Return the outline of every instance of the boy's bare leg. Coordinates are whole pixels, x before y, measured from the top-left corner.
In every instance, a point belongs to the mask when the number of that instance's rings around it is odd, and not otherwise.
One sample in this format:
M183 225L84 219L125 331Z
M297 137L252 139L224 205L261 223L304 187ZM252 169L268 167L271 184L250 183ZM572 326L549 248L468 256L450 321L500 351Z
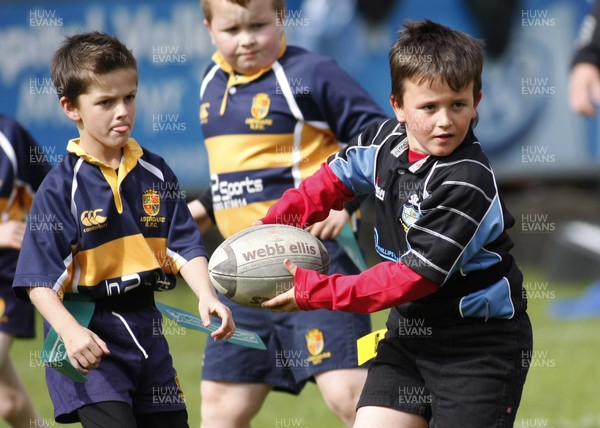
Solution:
M370 406L366 406L358 409L354 428L388 427L405 428L427 428L429 423L421 416L392 409L383 407Z
M320 390L327 405L336 416L343 421L346 426L350 427L354 424L356 413L356 406L366 379L367 373L367 369L361 368L347 369L333 370L321 373L315 376L316 382Z
M20 428L21 427L28 428L32 426L41 427L46 425L36 412L30 398L19 379L10 358L9 354L13 339L14 338L10 335L0 331L0 417L6 421L12 427Z
M253 417L259 412L266 397L272 388L270 385L262 384L208 381L204 380L201 383L201 428L250 428Z

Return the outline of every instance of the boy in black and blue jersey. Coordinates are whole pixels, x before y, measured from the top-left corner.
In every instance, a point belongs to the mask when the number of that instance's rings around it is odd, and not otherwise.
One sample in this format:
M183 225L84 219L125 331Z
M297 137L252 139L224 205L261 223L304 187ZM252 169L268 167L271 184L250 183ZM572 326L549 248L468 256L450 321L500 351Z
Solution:
M232 336L235 327L229 309L218 301L207 274L207 254L200 235L183 198L166 195L160 189L178 189L177 178L162 158L144 149L131 136L135 118L138 76L136 61L131 52L114 37L97 32L69 36L52 58L52 75L63 111L77 126L80 137L69 141L65 158L46 176L33 205L13 285L18 295L31 301L63 340L71 364L89 379L84 383L75 382L52 369L47 369L47 382L57 422L80 422L85 426L127 427L140 426L187 427L187 414L183 397L165 338L160 334L162 317L154 303L154 292L173 289L179 272L199 299L199 311L205 326L210 323L209 315L219 316L224 322L211 336L217 340ZM95 309L88 328L81 326L61 302L72 298L76 296L95 302Z
M285 265L295 276L295 288L262 305L278 311L323 309L367 313L391 307L385 339L380 342L359 402L355 427L390 426L412 428L439 427L447 428L512 427L523 389L532 348L532 335L523 289L523 277L510 252L513 244L506 232L515 222L503 205L494 173L472 130L481 96L483 50L479 42L470 36L429 21L406 23L390 53L392 84L391 102L396 117L373 125L357 137L356 144L333 156L297 189L290 190L269 211L262 223L284 223L293 219L298 227L323 219L331 208L341 209L343 202L374 190L376 205L375 249L384 261L356 276L324 275L296 267L288 260Z

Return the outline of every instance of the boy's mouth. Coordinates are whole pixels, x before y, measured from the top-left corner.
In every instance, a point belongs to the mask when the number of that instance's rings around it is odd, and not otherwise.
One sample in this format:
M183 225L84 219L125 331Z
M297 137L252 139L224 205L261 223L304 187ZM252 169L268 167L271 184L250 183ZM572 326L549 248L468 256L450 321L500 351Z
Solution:
M437 140L443 141L447 141L450 140L453 136L453 134L445 133L447 134L440 134L433 137Z
M113 126L113 131L117 132L118 133L124 133L130 130L129 125L119 125L114 127Z
M254 58L257 54L257 51L252 51L250 52L245 52L240 54L241 57L245 59L250 59Z

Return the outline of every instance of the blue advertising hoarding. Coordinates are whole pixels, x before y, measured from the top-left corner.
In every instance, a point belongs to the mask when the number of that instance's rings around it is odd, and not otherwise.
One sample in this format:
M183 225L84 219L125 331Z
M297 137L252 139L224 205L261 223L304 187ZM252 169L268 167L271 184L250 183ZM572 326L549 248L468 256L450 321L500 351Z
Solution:
M207 185L208 173L198 116L198 94L202 73L214 49L202 24L203 17L197 2L165 2L131 1L127 2L44 2L43 6L30 2L4 4L0 20L0 89L1 95L0 112L17 118L33 135L42 146L42 153L34 154L38 161L46 160L54 163L64 155L67 140L78 136L76 129L60 109L56 92L50 78L49 65L52 54L64 39L64 35L93 30L105 31L116 35L132 50L138 62L139 76L136 123L132 134L143 146L164 156L179 176L183 186L192 190Z
M67 140L77 136L75 127L60 110L55 90L50 79L49 64L51 56L66 35L89 30L100 30L114 34L127 44L137 58L139 67L139 86L136 124L132 135L145 147L164 156L177 174L184 188L194 195L209 185L209 177L198 117L198 94L202 75L214 50L204 26L198 0L177 2L131 0L126 2L83 1L5 2L0 5L0 112L17 118L33 135L42 146L41 153L33 153L33 161L57 162L64 154ZM500 178L540 176L553 178L578 174L596 175L600 159L596 121L581 119L569 111L567 101L568 70L579 25L590 4L584 0L523 0L511 11L509 24L501 27L504 42L494 55L489 55L484 69L483 98L479 108L480 120L476 133L488 153ZM288 0L289 10L282 19L289 41L333 57L359 81L389 112L389 77L387 55L400 24L407 19L427 18L490 40L495 36L476 7L477 0L388 1L389 8L379 16L361 12L355 0Z

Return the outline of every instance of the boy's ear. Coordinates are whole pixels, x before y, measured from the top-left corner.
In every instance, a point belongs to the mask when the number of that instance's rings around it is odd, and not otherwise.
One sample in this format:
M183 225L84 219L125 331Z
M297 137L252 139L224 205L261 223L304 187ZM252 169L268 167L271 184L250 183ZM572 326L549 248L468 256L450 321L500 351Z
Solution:
M482 98L482 92L480 91L476 98L475 97L473 108L473 114L472 119L476 119L478 115L477 110L478 105L480 102Z
M405 123L406 121L404 110L398 102L394 94L390 95L390 101L391 105L396 117L397 121L401 123Z
M72 103L70 99L65 96L62 96L59 101L62 109L66 116L70 119L75 122L79 121L81 118L78 110L76 106Z
M481 90L475 99L474 102L474 108L478 108L477 107L480 102L482 98L482 92Z
M211 41L213 45L216 45L215 42L214 38L212 34L211 25L211 23L205 19L204 19L203 23L209 34L211 38Z

